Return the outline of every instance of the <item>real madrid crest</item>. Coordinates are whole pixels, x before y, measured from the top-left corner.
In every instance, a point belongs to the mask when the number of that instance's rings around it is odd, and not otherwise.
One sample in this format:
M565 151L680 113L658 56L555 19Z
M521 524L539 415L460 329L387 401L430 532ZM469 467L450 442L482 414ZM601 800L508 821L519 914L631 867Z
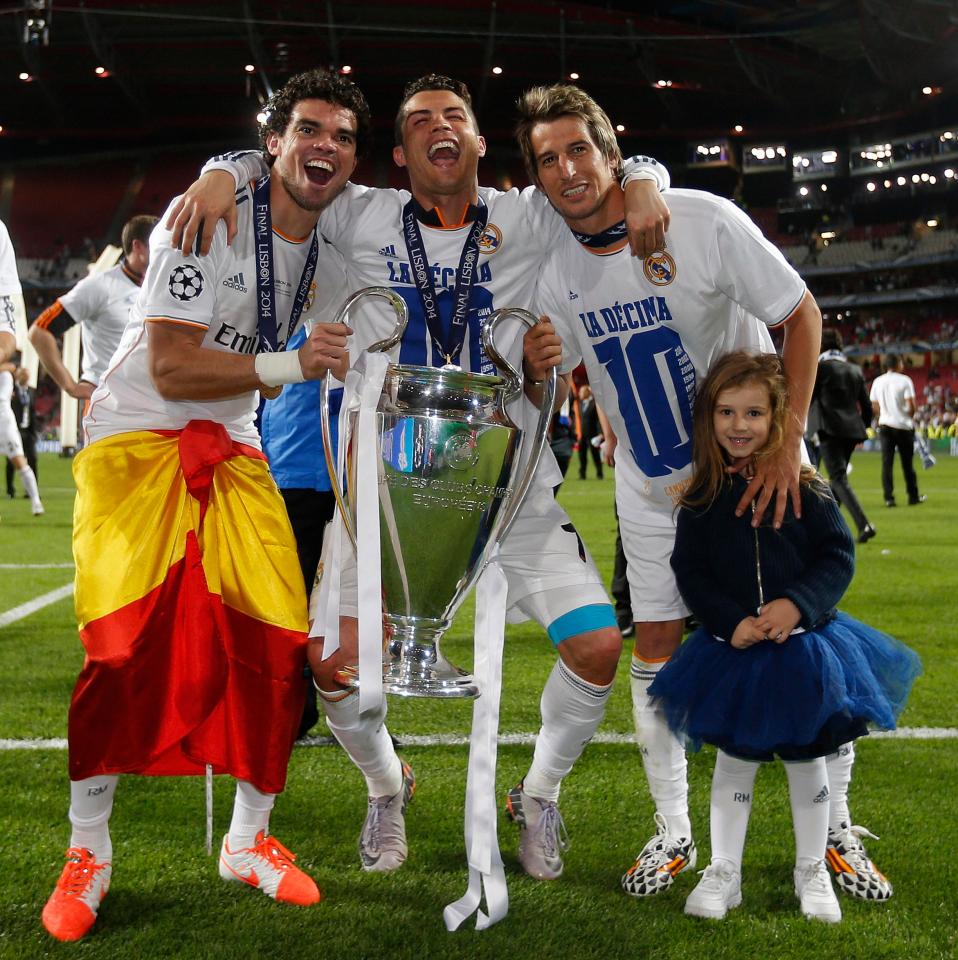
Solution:
M502 232L494 223L487 224L478 241L479 252L483 254L493 254L499 249L502 243Z
M663 250L655 252L644 260L644 274L651 283L661 286L669 284L674 280L676 273L675 261L669 253Z

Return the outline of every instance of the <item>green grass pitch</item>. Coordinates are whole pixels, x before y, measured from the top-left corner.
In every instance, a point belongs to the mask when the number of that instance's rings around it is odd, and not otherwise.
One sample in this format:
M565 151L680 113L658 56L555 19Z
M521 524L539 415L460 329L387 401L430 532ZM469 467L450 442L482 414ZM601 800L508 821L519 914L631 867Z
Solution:
M851 795L853 817L883 838L868 849L895 886L895 897L884 906L841 899L845 920L837 928L802 919L791 886L793 843L784 774L779 765L760 771L743 872L743 905L721 923L687 919L681 909L696 876L682 874L671 892L649 901L635 901L619 891L618 878L653 830L652 807L634 745L593 743L564 785L561 804L571 840L564 876L550 884L526 878L515 865L516 828L501 818L500 837L510 888L509 917L488 931L445 932L440 909L466 890L462 822L467 747L407 746L402 750L416 770L420 788L408 812L409 860L394 876L364 875L354 846L366 807L362 779L338 748L298 746L293 753L287 792L278 800L272 826L324 889L324 903L307 910L277 905L260 894L221 882L204 849L204 791L200 779L122 779L112 823L115 851L114 883L92 936L77 945L57 944L42 931L38 916L58 874L68 837L66 755L62 749L26 749L8 741L64 737L70 691L83 658L68 597L0 628L0 957L164 958L169 957L388 958L627 957L635 960L822 957L915 960L954 957L958 951L956 889L958 739L867 739L860 744ZM958 649L953 636L958 608L958 459L946 457L918 479L929 500L918 508L882 506L877 454L857 454L852 481L879 535L858 551L858 570L842 609L903 639L922 655L925 671L900 722L903 727L958 728ZM71 582L70 523L73 493L68 461L44 454L39 471L47 514L33 519L27 500L0 501L0 615ZM539 627L525 625L507 628L501 733L534 733L538 724L538 698L555 656ZM611 479L578 481L573 470L560 495L607 578L611 571L614 536ZM393 700L388 723L396 736L469 733L469 704ZM691 807L702 869L708 858L708 799L713 753L708 748L690 758ZM626 650L602 733L631 732ZM499 751L498 784L500 796L526 771L532 748L504 744ZM451 659L464 667L471 663L470 612L464 609L444 646ZM215 792L216 830L226 831L232 800L232 783L220 777Z

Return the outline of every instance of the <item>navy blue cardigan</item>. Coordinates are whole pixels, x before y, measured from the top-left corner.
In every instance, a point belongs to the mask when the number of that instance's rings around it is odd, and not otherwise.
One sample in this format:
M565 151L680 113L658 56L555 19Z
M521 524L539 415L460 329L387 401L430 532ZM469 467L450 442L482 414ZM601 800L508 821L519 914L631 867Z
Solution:
M703 510L681 509L677 520L676 540L671 562L684 601L707 630L727 642L742 619L756 614L759 602L756 562L756 540L749 511L738 519L733 512L746 487L745 481L734 475L711 506ZM764 602L787 596L801 612L800 626L809 629L830 620L854 573L853 539L834 499L826 487L820 495L803 485L801 489L802 518L797 520L789 502L781 529L777 531L771 525L774 501L770 505L757 532Z

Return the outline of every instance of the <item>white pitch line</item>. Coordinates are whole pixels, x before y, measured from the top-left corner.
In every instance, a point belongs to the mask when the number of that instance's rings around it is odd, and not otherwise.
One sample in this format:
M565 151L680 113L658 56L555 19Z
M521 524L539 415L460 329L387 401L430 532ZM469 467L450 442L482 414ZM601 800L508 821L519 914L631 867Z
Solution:
M940 728L918 727L914 728L903 728L893 731L878 731L870 734L870 738L916 740L939 739L958 739L958 728ZM408 735L398 737L402 746L435 747L466 746L469 742L468 736L456 734L437 734L433 735ZM67 748L67 740L62 738L43 739L0 739L0 751L23 750L62 750ZM607 732L598 734L593 738L592 743L635 745L634 734ZM532 733L510 733L500 735L497 742L501 745L532 745L537 736ZM336 742L330 737L308 737L297 742L297 746L309 748L334 746Z
M74 562L60 563L14 564L0 563L0 569L18 570L47 569L74 569Z
M75 585L72 582L0 614L0 628L7 626L34 613L43 608L73 594Z

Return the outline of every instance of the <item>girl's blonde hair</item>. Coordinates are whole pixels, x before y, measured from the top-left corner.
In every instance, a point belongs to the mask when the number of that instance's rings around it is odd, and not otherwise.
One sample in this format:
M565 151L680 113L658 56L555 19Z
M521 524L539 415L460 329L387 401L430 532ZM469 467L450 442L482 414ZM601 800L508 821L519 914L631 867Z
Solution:
M715 435L713 417L719 395L726 390L751 385L763 387L768 394L770 411L770 427L767 442L753 457L757 461L773 456L783 446L789 406L789 392L782 359L774 354L755 354L744 351L735 351L724 356L717 361L700 386L694 407L693 434L692 476L686 496L681 501L682 506L696 508L710 505L732 477L726 472L728 460ZM800 475L801 484L810 484L820 479L815 470L803 463Z

